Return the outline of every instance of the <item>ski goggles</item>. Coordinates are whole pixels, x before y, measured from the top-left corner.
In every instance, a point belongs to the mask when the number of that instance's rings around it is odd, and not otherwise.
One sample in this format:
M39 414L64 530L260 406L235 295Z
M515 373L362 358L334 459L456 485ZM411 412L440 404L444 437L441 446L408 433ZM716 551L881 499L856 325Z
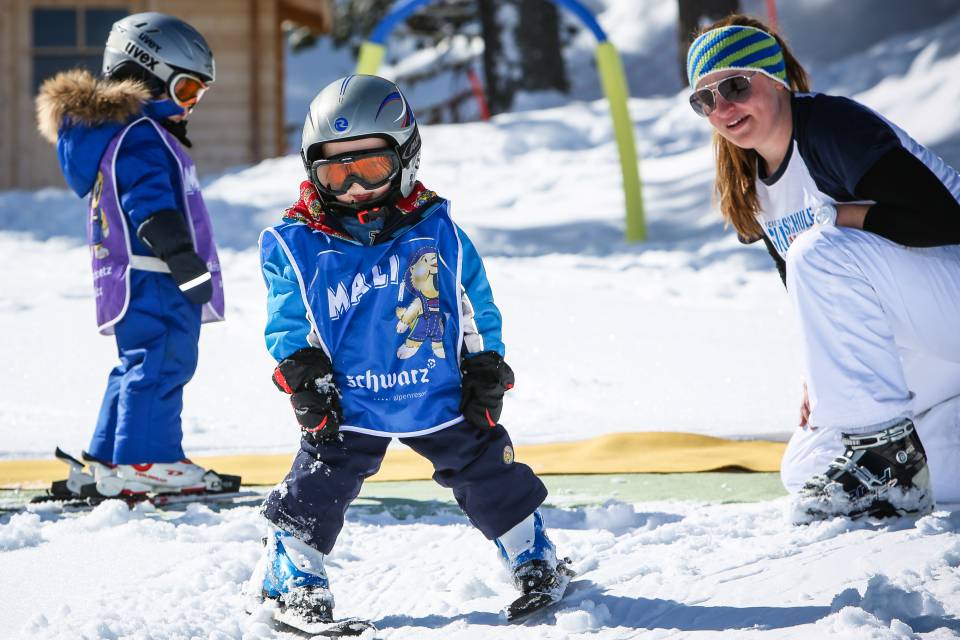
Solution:
M195 76L185 73L179 73L172 77L169 84L169 93L172 100L179 106L185 109L192 109L200 100L210 86Z
M394 149L377 149L369 151L342 154L329 158L317 160L311 165L311 172L318 186L328 193L334 195L344 195L354 183L370 191L383 186L393 180L400 173L400 160Z
M718 93L725 101L733 103L744 103L751 97L751 80L755 72L748 75L737 75L728 77L713 83L708 84L695 91L689 98L690 105L697 114L703 117L709 116L716 109L716 101L715 97Z

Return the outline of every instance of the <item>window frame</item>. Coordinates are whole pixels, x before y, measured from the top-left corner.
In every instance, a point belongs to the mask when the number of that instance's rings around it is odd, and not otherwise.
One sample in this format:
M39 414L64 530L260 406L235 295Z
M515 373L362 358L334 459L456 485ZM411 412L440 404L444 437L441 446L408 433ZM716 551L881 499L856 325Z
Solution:
M92 46L86 40L87 11L112 10L125 12L126 16L132 14L131 2L110 2L110 0L103 0L95 4L88 5L80 3L60 5L34 5L29 8L29 50L30 69L29 80L32 93L36 93L40 86L47 78L36 78L37 60L69 57L76 58L78 62L81 58L94 56L102 58L105 47L105 40ZM75 36L76 46L37 46L34 39L36 27L37 11L43 10L70 10L76 13L76 31Z

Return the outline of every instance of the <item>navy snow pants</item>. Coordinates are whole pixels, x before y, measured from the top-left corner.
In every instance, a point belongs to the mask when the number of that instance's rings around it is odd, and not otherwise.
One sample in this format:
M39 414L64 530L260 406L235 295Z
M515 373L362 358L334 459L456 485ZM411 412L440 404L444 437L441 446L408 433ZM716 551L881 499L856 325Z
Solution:
M88 450L95 458L116 464L155 463L175 462L183 459L181 417L183 388L193 375L197 366L202 307L188 301L168 274L132 270L130 300L126 315L114 326L120 364L110 372L97 423Z
M484 430L463 422L427 435L399 439L404 444L431 461L434 467L433 479L442 486L452 489L456 501L472 523L490 540L501 536L536 510L547 496L547 488L528 466L514 461L511 439L503 425ZM378 471L391 438L342 431L342 439L315 447L303 440L290 471L282 483L267 496L262 512L268 520L325 554L330 553L343 526L346 509L359 493L364 480Z

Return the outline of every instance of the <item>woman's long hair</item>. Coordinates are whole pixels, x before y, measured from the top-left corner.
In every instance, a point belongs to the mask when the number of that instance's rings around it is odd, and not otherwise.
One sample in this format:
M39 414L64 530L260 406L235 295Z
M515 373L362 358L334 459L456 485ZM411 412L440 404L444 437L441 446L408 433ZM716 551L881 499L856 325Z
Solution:
M723 218L733 226L742 239L752 241L761 238L763 233L757 218L759 204L755 183L757 176L757 153L751 149L742 149L728 141L715 131L712 135L716 158L716 176L715 189ZM782 38L763 22L741 14L733 14L702 29L700 34L715 28L735 25L752 27L765 31L774 37L782 49L788 82L792 91L809 92L809 76L794 56Z

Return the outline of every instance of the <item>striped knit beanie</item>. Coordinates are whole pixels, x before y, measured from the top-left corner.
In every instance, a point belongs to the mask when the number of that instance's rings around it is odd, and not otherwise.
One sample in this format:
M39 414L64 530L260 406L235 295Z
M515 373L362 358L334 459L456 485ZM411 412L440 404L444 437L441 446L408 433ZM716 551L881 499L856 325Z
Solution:
M687 56L687 72L690 85L694 89L701 78L712 72L727 69L750 70L758 71L783 84L789 89L783 52L775 38L767 32L748 26L731 25L710 30L700 35L690 46Z

